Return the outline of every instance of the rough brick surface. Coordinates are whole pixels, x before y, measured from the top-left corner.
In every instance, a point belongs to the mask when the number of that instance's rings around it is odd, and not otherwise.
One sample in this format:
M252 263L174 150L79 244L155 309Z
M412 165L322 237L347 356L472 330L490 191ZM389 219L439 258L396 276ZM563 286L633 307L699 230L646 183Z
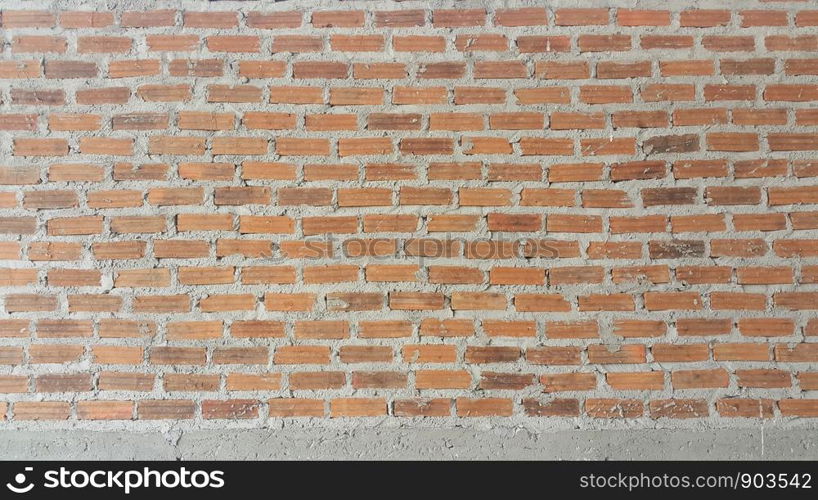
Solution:
M0 417L23 428L37 421L110 421L216 420L261 426L275 419L369 417L573 421L579 424L626 419L641 425L695 418L718 426L747 420L818 417L818 111L818 11L811 2L651 2L644 10L602 0L575 2L327 2L168 2L111 11L34 1L3 10L0 68L0 296Z

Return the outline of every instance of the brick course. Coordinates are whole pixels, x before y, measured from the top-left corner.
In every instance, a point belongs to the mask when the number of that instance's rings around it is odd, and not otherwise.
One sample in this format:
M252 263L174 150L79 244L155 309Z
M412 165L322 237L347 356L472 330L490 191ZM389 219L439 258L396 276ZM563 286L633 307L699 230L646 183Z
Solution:
M33 2L1 11L5 45L0 63L0 417L8 421L208 420L316 418L411 417L634 420L703 419L715 422L818 417L818 127L818 12L810 2L747 1L737 8L697 8L692 1L636 10L601 0L585 0L570 8L545 2L464 2L212 2L158 3L154 10L64 10L64 3Z

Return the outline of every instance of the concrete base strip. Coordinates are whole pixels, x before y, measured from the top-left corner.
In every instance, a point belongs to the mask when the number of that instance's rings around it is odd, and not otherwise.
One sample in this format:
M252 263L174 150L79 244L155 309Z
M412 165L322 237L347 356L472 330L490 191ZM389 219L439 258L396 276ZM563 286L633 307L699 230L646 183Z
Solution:
M765 430L759 429L703 430L673 429L627 430L578 430L534 433L518 429L347 429L293 429L266 429L173 431L166 433L67 431L0 431L0 456L6 460L171 460L179 459L218 460L287 460L308 459L343 460L403 460L410 459L433 460L515 459L570 460L813 460L818 459L818 434L809 429Z

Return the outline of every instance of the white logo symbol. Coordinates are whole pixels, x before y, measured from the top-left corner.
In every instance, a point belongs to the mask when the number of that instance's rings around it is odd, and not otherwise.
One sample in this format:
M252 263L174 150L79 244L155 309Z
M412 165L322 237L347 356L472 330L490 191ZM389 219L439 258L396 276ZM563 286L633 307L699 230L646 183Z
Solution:
M32 483L26 485L22 484L25 483L27 479L25 473L17 473L14 478L17 485L11 483L7 483L6 485L8 489L15 493L26 493L30 491L34 488L34 484ZM33 471L33 467L25 467L24 471L29 472Z

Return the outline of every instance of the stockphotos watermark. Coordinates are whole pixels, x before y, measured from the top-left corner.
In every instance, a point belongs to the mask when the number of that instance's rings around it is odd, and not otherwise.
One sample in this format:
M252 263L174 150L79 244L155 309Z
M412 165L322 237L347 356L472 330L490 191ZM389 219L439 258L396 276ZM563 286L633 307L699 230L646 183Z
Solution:
M329 259L340 260L365 257L370 261L388 260L400 257L405 260L413 260L423 265L425 259L435 259L465 256L469 259L527 259L542 258L549 259L579 255L579 246L572 240L562 240L550 238L534 237L512 238L504 233L498 232L489 237L462 238L448 233L434 233L423 236L407 238L377 237L340 239L334 232L321 236L313 236L304 238L298 247L289 247L272 241L272 255L262 257L268 262L284 262L296 257L307 260Z
M72 470L62 467L43 471L41 481L36 483L32 477L34 471L34 467L25 467L23 472L16 473L12 481L5 484L12 493L24 494L40 488L54 489L87 488L120 490L129 495L132 490L140 488L186 489L191 488L201 489L206 488L220 489L225 485L223 471L219 470L210 471L192 470L182 467L177 470L168 470L160 471L145 467L139 470Z

